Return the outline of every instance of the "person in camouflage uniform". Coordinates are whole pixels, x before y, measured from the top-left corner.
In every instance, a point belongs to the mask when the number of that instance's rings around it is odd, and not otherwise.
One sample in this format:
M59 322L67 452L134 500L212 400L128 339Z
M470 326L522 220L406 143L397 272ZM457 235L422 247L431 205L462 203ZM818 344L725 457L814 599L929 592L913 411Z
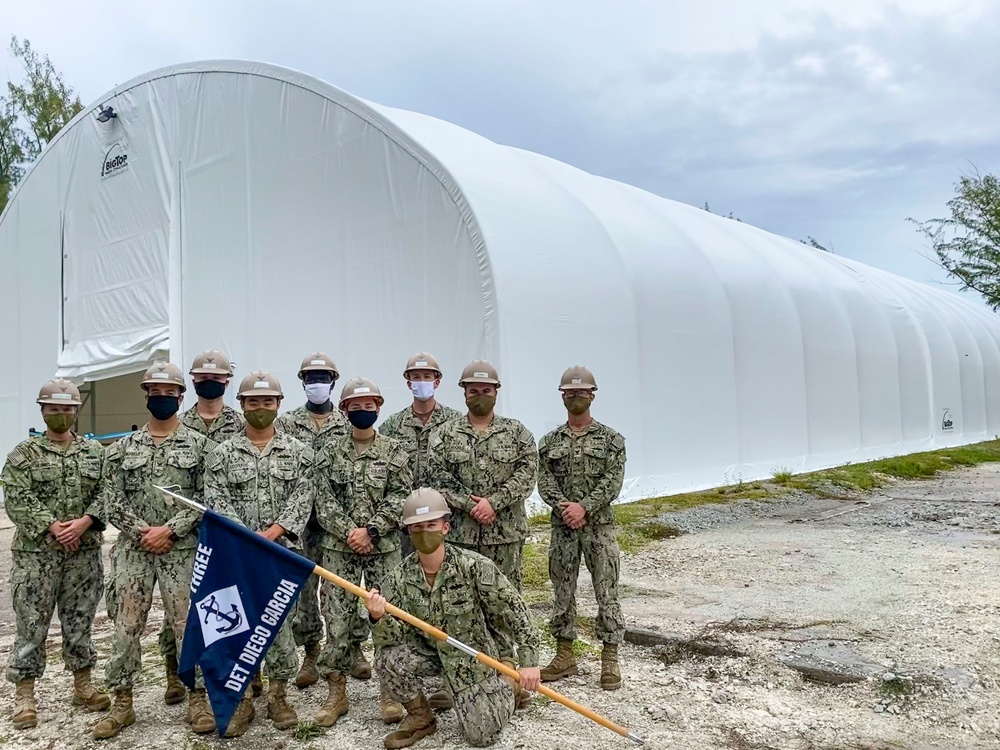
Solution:
M593 375L585 368L576 365L564 373L559 387L568 416L567 422L543 437L539 445L539 470L538 487L542 500L551 507L551 541L549 551L549 574L553 587L553 612L549 628L558 645L555 657L542 671L542 680L553 681L578 672L572 648L576 635L576 588L582 554L590 573L598 606L595 634L603 642L601 688L615 691L622 684L617 652L626 630L619 599L620 552L616 538L616 526L611 504L619 495L623 483L626 458L624 438L612 429L593 419L589 411L597 389Z
M413 401L410 406L389 416L380 427L380 434L397 439L409 456L414 487L430 486L429 458L429 441L432 430L445 422L462 417L461 412L436 402L435 393L441 382L442 374L438 362L434 356L425 352L418 352L409 359L403 373L408 388L413 394ZM401 530L402 555L407 555L413 552L406 530Z
M516 420L496 415L494 409L499 382L496 370L488 361L476 360L464 368L459 384L464 389L469 412L466 418L446 422L434 431L430 439L430 484L444 495L452 509L453 521L449 542L475 551L494 561L520 592L522 586L522 551L528 528L524 503L534 490L537 468L537 453L533 436L523 424Z
M339 404L353 428L351 434L328 444L318 453L316 465L316 515L325 533L322 539L322 566L341 577L360 585L363 577L368 587L378 587L385 575L400 562L399 521L403 503L410 491L412 482L408 455L397 441L382 435L373 428L384 400L373 381L356 377L345 384ZM363 642L368 636L368 623L360 616L356 596L324 580L321 591L321 604L326 623L328 636L319 661L319 671L330 687L327 700L314 719L321 726L331 726L348 711L345 674L350 671ZM380 711L385 724L402 720L402 708L383 692L380 697Z
M317 453L328 443L348 434L350 426L331 400L332 390L340 374L335 363L326 353L315 352L302 359L298 374L307 398L305 405L279 416L275 424L277 428L300 440ZM296 687L303 689L316 683L319 677L317 663L323 638L323 622L319 605L319 580L312 575L303 587L291 617L293 634L296 644L304 647L304 658L295 680ZM303 554L318 564L322 557L320 542L323 533L313 512L305 531L302 542ZM370 679L371 667L361 656L352 669L352 675L360 679Z
M517 685L467 654L384 614L388 601L481 652L494 656L514 668L513 655L505 644L514 644L520 658L520 687L535 692L541 680L537 662L539 638L522 598L493 562L473 552L443 542L450 529L448 504L443 496L432 488L414 490L404 505L403 522L411 534L416 553L410 555L383 580L381 590L371 589L365 602L371 619L375 622L376 668L383 690L406 707L407 714L399 730L385 737L385 748L403 748L436 731L436 718L421 688L425 680L441 675L453 697L459 727L467 743L477 747L494 744L519 704Z
M2 470L6 512L16 529L12 544L11 593L17 631L6 677L15 684L14 729L23 729L37 726L34 684L45 671L45 643L52 616L57 605L62 632L64 665L74 674L73 703L92 711L105 710L111 705L108 696L95 690L90 676L96 657L91 635L93 621L104 586L101 555L103 524L99 488L104 449L98 442L79 437L71 431L82 402L78 388L67 380L55 379L41 387L37 401L47 428L44 434L19 443L9 455Z
M110 714L93 728L95 739L111 738L135 722L132 697L134 683L141 670L141 639L152 603L154 586L159 585L165 619L182 647L189 602L189 589L200 515L193 510L177 507L153 486L176 485L182 495L199 501L202 495L205 461L215 442L181 424L177 415L186 385L178 367L159 361L145 372L142 383L152 420L139 430L109 446L106 453L102 484L105 520L121 532L111 552L115 559L115 625L111 657L106 668L107 683L115 690L115 700ZM189 695L187 720L198 734L215 730L215 721L202 686Z
M237 411L223 402L224 393L232 375L232 366L226 354L219 349L202 351L195 359L189 372L192 378L194 389L198 397L196 405L182 413L179 418L182 424L206 436L218 444L243 430L243 419ZM164 620L159 636L160 653L164 657L167 681L164 696L165 704L170 705L182 702L186 696L186 688L177 675L178 657L176 637ZM107 606L109 612L113 611L113 589L109 587ZM112 558L110 576L113 581L115 575Z
M300 551L300 541L313 508L313 453L310 447L286 433L276 430L273 424L283 395L280 384L275 377L264 371L255 371L246 376L240 385L238 398L243 408L246 425L243 433L221 444L210 457L206 474L206 501L209 506L268 539ZM297 713L287 700L287 682L294 677L299 666L290 623L285 621L264 657L268 678L267 716L278 730L293 729L298 723ZM225 731L226 738L242 735L254 718L253 691L248 689Z

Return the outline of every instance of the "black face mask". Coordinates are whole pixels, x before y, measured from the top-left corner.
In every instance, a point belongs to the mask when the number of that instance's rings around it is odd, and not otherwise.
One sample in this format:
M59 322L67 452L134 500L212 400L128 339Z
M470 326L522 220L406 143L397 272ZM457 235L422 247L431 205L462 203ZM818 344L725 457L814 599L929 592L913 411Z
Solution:
M362 430L368 429L374 425L378 418L378 411L356 410L347 412L347 417L351 424L355 427Z
M180 398L172 396L163 396L155 395L147 397L147 409L155 419L162 421L168 420L179 411Z
M222 382L211 380L206 380L194 383L194 389L199 397L212 400L222 397L226 389L226 384Z

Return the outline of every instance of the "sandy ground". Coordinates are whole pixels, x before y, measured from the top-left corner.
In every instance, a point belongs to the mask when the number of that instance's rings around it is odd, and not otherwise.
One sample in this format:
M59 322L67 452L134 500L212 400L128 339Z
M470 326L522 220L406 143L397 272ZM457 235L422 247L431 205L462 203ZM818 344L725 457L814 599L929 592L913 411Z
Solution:
M649 747L685 749L1000 748L1000 465L987 465L920 482L897 483L873 497L839 501L803 496L789 500L699 508L670 516L690 533L661 543L623 561L623 604L628 624L699 639L717 652L626 645L622 650L625 686L613 694L599 690L597 651L587 657L588 674L554 683L553 687L649 739ZM0 695L5 714L0 729L0 746L33 748L141 747L156 750L221 747L274 748L379 748L385 729L377 719L377 683L350 681L351 713L321 736L301 741L275 730L263 718L264 700L258 700L258 718L248 735L232 741L194 736L183 722L183 709L162 704L162 671L154 642L160 614L157 609L147 633L142 681L136 690L137 724L114 740L98 743L89 738L96 717L70 705L71 677L59 667L58 624L49 633L49 671L39 686L40 724L35 730L15 731L8 722L13 688L4 682ZM622 748L629 742L540 697L529 709L518 713L498 748ZM849 649L877 665L877 674L860 683L837 686L812 683L782 663L781 656L801 647ZM13 634L9 595L9 521L0 516L3 576L0 597L0 646L9 655ZM439 732L416 745L425 748L464 748L451 713L439 714ZM319 686L292 695L302 720L311 717L326 692ZM102 611L95 629L103 669L110 645L108 623ZM913 695L901 697L888 692L883 672L905 677ZM581 580L580 614L592 617L596 610L588 582Z

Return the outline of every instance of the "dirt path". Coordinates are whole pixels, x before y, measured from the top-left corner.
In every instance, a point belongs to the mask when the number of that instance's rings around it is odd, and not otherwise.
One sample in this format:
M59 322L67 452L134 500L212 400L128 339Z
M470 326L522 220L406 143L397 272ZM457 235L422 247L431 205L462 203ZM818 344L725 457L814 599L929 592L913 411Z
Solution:
M616 693L604 693L596 686L599 661L593 651L586 659L590 674L565 680L553 686L649 738L651 747L684 749L1000 748L1000 465L984 465L927 481L898 483L861 504L802 496L793 500L698 508L672 515L670 520L691 531L624 560L625 610L628 626L659 630L674 646L624 646L624 688ZM260 717L244 739L229 742L193 736L183 722L182 709L161 704L162 679L155 647L155 622L148 631L143 684L136 690L138 723L120 738L101 744L111 749L141 745L152 750L221 747L276 748L380 748L384 728L376 719L376 684L350 682L351 713L325 735L302 741L275 731ZM67 704L71 681L59 667L57 630L50 632L50 670L40 688L40 727L16 733L5 718L0 726L0 746L39 748L93 748L88 731L95 718ZM629 743L542 698L517 715L498 748L625 748ZM866 681L836 686L807 681L781 659L798 648L829 656L852 654L872 676ZM8 578L10 529L0 530L4 572L0 600L0 645L9 655L12 633ZM416 747L462 748L451 714L441 714L438 733ZM314 688L292 697L303 719L319 707L324 691ZM97 629L103 667L110 643L106 618L100 617ZM581 616L595 614L590 585L581 580ZM13 689L7 682L0 689L0 703L8 713Z

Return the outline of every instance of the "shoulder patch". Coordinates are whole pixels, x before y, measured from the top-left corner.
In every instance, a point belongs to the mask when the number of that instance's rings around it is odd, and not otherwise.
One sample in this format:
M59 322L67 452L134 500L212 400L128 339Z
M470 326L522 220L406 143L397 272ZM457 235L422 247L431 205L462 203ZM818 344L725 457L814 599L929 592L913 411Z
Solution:
M25 444L21 443L14 448L7 456L7 462L11 467L20 468L26 467L29 463L29 458L24 450Z
M224 458L224 451L216 450L209 454L206 460L206 468L213 471L219 470L222 466Z
M617 433L614 433L614 436L611 442L612 446L617 450L622 450L625 446L625 441L624 437Z
M486 560L480 564L480 582L485 586L493 586L495 583L497 569L495 564L492 561Z

